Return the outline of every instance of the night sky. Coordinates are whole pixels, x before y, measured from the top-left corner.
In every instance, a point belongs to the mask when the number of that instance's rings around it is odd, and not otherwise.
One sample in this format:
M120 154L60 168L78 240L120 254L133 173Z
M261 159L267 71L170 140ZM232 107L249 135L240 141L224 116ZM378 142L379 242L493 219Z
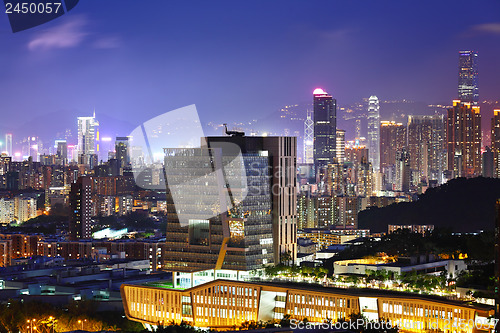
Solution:
M480 99L500 100L500 1L309 1L197 1L81 0L79 5L68 14L47 24L16 34L11 33L6 14L0 14L0 62L1 118L0 131L15 131L23 126L36 134L37 126L52 126L56 115L91 116L94 106L99 117L129 123L131 129L140 123L167 111L195 103L202 121L228 122L262 117L282 106L311 100L313 88L322 87L333 95L342 106L376 94L381 100L408 99L430 103L449 103L457 94L458 50L471 49L479 51L479 69ZM76 118L73 123L56 124L62 129L76 127Z

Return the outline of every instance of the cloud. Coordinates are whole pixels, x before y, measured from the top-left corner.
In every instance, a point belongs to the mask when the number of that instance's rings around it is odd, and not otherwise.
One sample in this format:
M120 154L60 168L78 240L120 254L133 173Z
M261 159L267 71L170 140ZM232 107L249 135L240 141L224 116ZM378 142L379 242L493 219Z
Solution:
M500 35L500 23L484 23L486 24L481 24L475 25L471 27L471 31L478 33L495 34Z
M34 36L28 44L28 49L32 51L69 48L75 47L82 43L88 33L84 31L84 28L87 24L87 20L81 16L77 16L68 21L67 21L49 30L44 31Z
M110 49L119 47L121 44L121 40L117 37L107 37L96 40L93 44L94 49L95 48L102 49Z

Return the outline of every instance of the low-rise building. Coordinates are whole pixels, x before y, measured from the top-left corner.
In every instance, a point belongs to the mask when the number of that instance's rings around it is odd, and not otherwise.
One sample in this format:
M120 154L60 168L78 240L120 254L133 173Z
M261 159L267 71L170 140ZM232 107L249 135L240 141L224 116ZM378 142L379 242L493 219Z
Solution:
M451 300L440 297L372 289L353 289L333 288L310 284L247 282L224 280L214 280L185 290L125 284L121 288L123 303L127 319L143 323L148 328L170 322L177 323L186 322L197 327L219 329L227 329L240 326L246 321L258 321L279 320L287 316L294 322L301 322L306 318L308 323L323 323L328 320L332 325L353 314L361 314L371 321L377 321L383 318L398 326L408 332L420 332L428 330L444 330L454 322L472 323L461 332L476 332L473 323L480 320L489 326L487 318L495 313L493 307Z

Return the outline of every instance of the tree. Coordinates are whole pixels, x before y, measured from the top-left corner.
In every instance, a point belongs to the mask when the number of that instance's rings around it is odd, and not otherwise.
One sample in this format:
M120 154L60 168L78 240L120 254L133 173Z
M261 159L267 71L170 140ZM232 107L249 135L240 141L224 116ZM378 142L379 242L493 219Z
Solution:
M293 260L293 258L290 250L285 252L281 253L280 259L280 263L286 265L290 265Z

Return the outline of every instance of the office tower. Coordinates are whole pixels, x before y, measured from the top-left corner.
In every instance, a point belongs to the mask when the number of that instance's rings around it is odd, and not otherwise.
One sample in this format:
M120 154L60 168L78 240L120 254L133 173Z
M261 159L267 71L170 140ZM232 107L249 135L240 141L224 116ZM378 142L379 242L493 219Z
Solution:
M336 134L336 159L338 163L344 163L345 159L345 130L336 129Z
M314 162L317 174L319 174L321 170L334 160L336 149L336 102L337 101L320 88L316 88L313 93L314 125Z
M66 165L68 161L68 148L66 140L55 140L56 154L59 163L58 164Z
M478 77L477 60L478 56L477 52L473 51L459 51L459 61L458 84L458 99L463 102L467 102L472 104L476 106L479 100Z
M272 189L268 198L271 202L271 210L273 230L273 242L274 262L278 263L282 261L282 257L284 253L290 253L294 261L296 257L297 246L296 242L297 236L297 209L296 172L297 168L296 164L297 146L296 137L258 137L236 136L226 136L222 137L208 137L207 141L210 147L218 143L232 143L238 145L243 154L267 154L269 161L269 170L271 174L270 183Z
M313 117L312 112L308 110L307 113L307 117L304 123L304 164L314 164L314 123L312 117Z
M99 137L99 122L95 118L95 111L93 117L78 117L78 156L85 155L85 164L88 164L88 155L98 154L99 149L98 145Z
M410 188L411 177L410 160L411 157L404 147L400 150L396 154L395 175L395 181L393 191L402 191L406 193L409 192Z
M436 180L442 184L442 180L445 163L443 155L444 149L444 115L408 115L408 151L410 155L410 167L417 172L420 178L424 178L427 183L431 180Z
M92 209L92 183L93 179L90 177L79 177L76 182L71 185L70 198L71 211L70 230L70 238L73 240L91 238L91 219L93 214Z
M369 98L368 113L367 117L368 123L367 142L367 146L369 153L369 162L372 164L374 171L378 171L380 168L380 127L379 129L380 124L379 105L379 101L376 96L372 96Z
M42 149L41 144L38 139L38 137L32 137L28 138L28 146L29 156L32 158L33 162L38 162L39 151Z
M500 109L494 110L494 115L491 121L491 148L493 153L494 161L494 177L500 178Z
M6 134L6 144L5 151L6 151L8 156L13 156L12 136L12 134Z
M245 271L260 268L264 265L280 262L282 253L290 252L292 258L296 258L296 244L297 202L295 178L296 166L296 137L267 137L225 136L204 138L208 145L201 148L179 149L165 149L165 167L166 171L167 195L167 214L169 221L167 225L166 256L165 269L176 272L191 272L209 269L227 269ZM235 155L234 147L240 151L244 165L246 184L239 184L247 187L247 196L241 197L242 189L234 185L240 181L232 171L227 169ZM181 192L167 184L177 184L187 176L200 176L183 183ZM227 213L213 215L214 206L231 208ZM223 177L211 176L222 169ZM183 226L181 219L190 221L188 226ZM231 194L227 197L219 194L224 193L224 188ZM212 170L208 175L207 167Z
M494 156L493 152L490 147L486 146L485 150L482 154L482 176L485 177L493 178L494 176Z
M479 106L474 106L467 102L462 102L459 100L453 100L453 107L448 109L447 120L447 170L453 172L453 177L473 177L481 175L481 118Z
M120 167L124 168L125 167L130 163L130 161L128 153L129 142L128 137L116 137L115 144L115 156L118 161L119 161L120 165Z
M387 168L395 165L396 159L396 153L406 147L406 130L405 126L401 123L396 123L392 121L381 121L380 126L380 165L381 169Z

